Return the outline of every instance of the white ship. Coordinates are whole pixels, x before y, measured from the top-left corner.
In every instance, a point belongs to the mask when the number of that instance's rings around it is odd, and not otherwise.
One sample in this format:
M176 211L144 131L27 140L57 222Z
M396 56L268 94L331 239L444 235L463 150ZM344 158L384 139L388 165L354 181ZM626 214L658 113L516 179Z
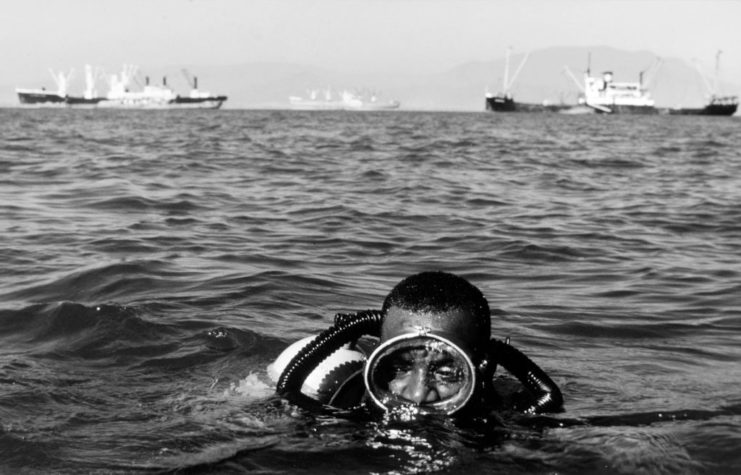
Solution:
M97 107L108 108L164 109L179 108L219 108L227 98L226 96L216 96L198 89L197 78L191 78L186 74L192 86L189 96L181 96L167 85L167 78L163 77L161 85L151 85L148 77L145 78L145 86L139 91L131 91L131 84L136 76L137 68L131 65L125 65L120 74L111 75L109 79L109 93L97 103Z
M615 82L611 71L604 72L601 78L590 77L588 70L585 74L584 93L582 104L594 109L598 112L603 113L640 114L654 114L658 112L648 90L640 82Z
M583 84L581 84L567 66L563 70L569 75L581 92L581 96L578 101L579 105L561 112L568 113L583 113L592 112L612 114L656 114L660 111L655 107L655 102L651 97L647 86L656 75L662 63L661 59L657 59L653 65L647 70L651 75L644 80L645 71L640 73L639 82L616 82L611 71L604 72L601 77L591 77L590 70L591 56L584 77Z
M330 89L328 89L323 91L311 90L307 92L307 97L297 96L290 96L289 101L291 108L301 110L341 110L341 101L334 97Z
M321 91L317 90L309 90L306 97L298 96L289 96L289 103L292 109L301 110L332 110L365 111L394 110L400 108L400 102L395 100L387 101L380 100L376 94L371 92L364 93L345 90L338 93L334 93L329 89Z

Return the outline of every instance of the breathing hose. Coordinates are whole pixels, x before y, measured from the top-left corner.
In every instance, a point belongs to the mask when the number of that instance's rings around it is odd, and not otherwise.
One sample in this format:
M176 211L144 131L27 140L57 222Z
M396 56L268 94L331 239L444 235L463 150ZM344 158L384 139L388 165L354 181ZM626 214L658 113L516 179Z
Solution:
M491 359L503 367L520 381L526 389L534 395L536 400L522 412L530 414L537 414L545 412L557 412L562 410L563 398L559 389L549 376L524 354L507 343L492 338L490 342L489 353Z
M350 314L336 314L334 325L321 333L311 342L299 351L286 367L279 378L276 389L277 394L287 399L293 403L305 407L315 407L321 403L301 392L302 385L314 368L345 344L355 341L364 335L378 336L384 313L378 310L368 310Z

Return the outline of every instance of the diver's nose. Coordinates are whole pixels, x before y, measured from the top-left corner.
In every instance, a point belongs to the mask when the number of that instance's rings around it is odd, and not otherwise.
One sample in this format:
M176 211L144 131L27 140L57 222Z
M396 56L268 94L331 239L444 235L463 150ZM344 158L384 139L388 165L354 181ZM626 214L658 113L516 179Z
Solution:
M410 378L402 396L406 399L416 404L420 404L426 401L429 393L429 390L426 379L426 373L425 369L421 367L416 367L411 373Z

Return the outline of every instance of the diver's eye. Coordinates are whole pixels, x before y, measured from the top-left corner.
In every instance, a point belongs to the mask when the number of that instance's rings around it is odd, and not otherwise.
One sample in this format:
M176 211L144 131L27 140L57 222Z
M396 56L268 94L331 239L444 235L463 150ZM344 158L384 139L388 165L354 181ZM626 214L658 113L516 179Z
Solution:
M412 363L404 361L396 361L391 366L392 373L396 376L402 376L411 372L413 368Z
M460 383L464 378L464 373L462 369L458 367L449 365L446 365L435 368L432 372L435 380L441 383L450 384L456 383Z

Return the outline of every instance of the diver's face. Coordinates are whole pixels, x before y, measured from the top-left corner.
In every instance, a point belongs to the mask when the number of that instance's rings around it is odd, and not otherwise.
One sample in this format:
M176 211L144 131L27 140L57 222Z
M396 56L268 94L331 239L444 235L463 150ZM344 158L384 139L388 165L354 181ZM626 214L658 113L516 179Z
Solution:
M391 372L388 388L389 392L410 402L420 405L432 403L445 400L457 394L465 384L466 369L459 360L446 351L441 351L433 345L425 345L396 352L390 358L389 364Z
M432 311L415 311L390 305L386 312L381 328L379 345L369 357L364 370L364 381L371 399L381 408L389 410L398 406L413 405L424 411L451 414L465 406L471 397L476 386L476 367L466 348L482 337L473 315L459 309L453 309L442 312Z

